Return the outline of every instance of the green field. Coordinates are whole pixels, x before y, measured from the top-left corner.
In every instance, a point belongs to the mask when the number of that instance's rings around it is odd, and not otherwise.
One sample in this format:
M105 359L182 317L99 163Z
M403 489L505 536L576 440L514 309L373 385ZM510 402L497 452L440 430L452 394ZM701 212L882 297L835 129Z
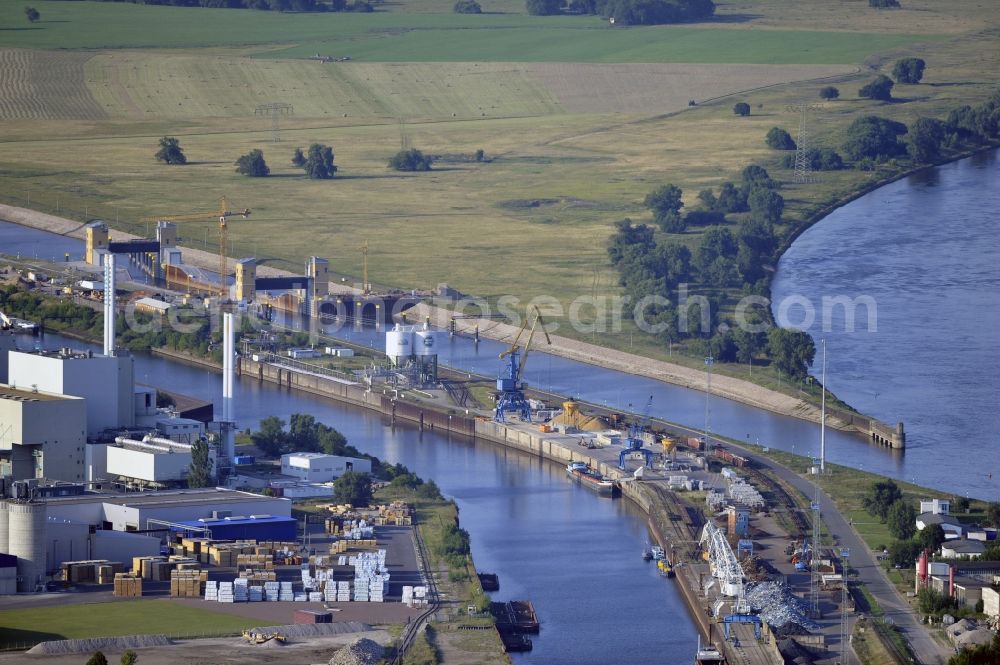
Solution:
M178 604L165 600L141 600L83 604L71 604L0 611L0 646L40 642L50 640L116 636L138 634L160 634L182 637L237 634L245 628L266 624L255 620Z
M270 57L307 57L315 53L344 56L363 61L404 62L658 62L800 64L856 63L870 53L875 42L884 50L938 38L927 34L880 34L809 31L741 31L696 27L652 27L613 29L596 17L534 17L510 14L463 15L380 12L369 14L288 14L242 10L182 8L111 3L50 1L36 4L44 20L29 27L0 31L0 46L49 49L184 48L257 47L275 45L264 53ZM12 2L0 4L0 24L23 23L23 6Z

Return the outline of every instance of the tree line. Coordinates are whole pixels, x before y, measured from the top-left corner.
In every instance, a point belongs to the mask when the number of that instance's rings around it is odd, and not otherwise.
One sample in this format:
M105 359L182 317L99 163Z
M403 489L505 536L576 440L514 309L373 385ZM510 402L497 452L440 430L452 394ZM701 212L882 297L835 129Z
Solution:
M354 0L350 3L346 0L330 0L326 3L322 0L103 0L113 2L127 2L133 4L138 4L162 6L234 9L248 9L264 11L295 12L354 12L367 13L375 11L373 5L366 0Z
M425 481L401 464L390 464L382 461L377 457L360 451L348 443L346 437L336 429L317 420L310 414L294 413L287 422L276 416L270 416L261 420L257 431L247 432L250 442L268 457L275 457L294 452L321 452L332 455L351 457L370 460L372 468L372 475L350 471L341 476L334 482L335 500L356 505L368 505L372 495L372 479L387 481L391 486L416 490L418 496L429 499L441 499L440 490L432 480Z
M339 168L334 163L335 156L331 147L321 143L312 143L305 153L300 146L294 149L291 159L292 166L303 169L309 179L332 179ZM435 158L415 148L401 150L388 161L388 167L398 171L430 171ZM237 173L251 177L268 177L271 171L261 149L253 149L237 159L235 163ZM159 148L153 156L157 161L170 165L187 165L187 158L177 138L164 136L159 141ZM483 162L483 150L478 150L477 161Z
M609 20L613 19L615 25L654 25L698 21L710 18L714 15L715 4L710 0L526 0L526 11L532 15L580 14L585 15L597 15Z

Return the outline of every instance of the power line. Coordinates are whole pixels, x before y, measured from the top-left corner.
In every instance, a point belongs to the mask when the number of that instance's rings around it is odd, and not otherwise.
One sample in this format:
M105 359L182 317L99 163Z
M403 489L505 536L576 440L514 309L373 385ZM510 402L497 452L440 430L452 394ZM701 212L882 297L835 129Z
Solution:
M281 102L272 102L258 105L255 109L254 116L270 117L271 121L272 142L280 142L280 131L279 120L282 115L294 115L294 110L292 104Z

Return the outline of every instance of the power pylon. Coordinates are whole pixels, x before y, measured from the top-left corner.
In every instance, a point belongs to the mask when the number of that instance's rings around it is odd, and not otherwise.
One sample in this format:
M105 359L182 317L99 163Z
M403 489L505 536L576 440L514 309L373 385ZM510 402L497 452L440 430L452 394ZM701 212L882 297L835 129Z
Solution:
M794 181L798 183L807 183L814 182L815 178L811 175L811 166L808 153L809 149L809 134L807 118L807 113L820 109L822 105L809 103L790 105L786 108L790 111L798 112L800 116L796 145L794 176Z
M258 105L255 110L255 116L271 117L272 142L280 142L280 126L279 122L281 115L289 116L294 114L294 110L292 104L281 102L273 102Z

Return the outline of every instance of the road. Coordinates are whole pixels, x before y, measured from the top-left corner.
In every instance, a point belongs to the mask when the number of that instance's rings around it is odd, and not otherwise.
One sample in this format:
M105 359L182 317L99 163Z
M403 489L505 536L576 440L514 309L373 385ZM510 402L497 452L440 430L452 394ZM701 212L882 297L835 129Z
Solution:
M858 579L876 599L887 617L902 631L921 665L944 665L951 654L936 642L920 623L905 599L888 579L882 567L876 560L872 552L849 523L838 511L833 501L825 492L820 492L820 511L830 533L837 535L840 546L850 548L851 567L858 571ZM778 477L808 496L815 496L816 489L814 484L791 470L762 455L728 442L718 442L730 447L738 447L742 450L741 454L749 458L761 469L769 469Z

